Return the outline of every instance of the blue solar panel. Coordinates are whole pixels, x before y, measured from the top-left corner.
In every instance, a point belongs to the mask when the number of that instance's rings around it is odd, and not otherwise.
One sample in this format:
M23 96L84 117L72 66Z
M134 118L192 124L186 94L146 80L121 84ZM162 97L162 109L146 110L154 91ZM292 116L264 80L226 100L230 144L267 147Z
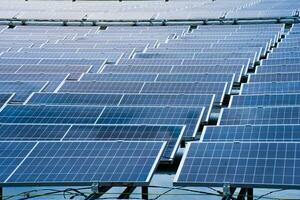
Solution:
M186 138L192 138L196 136L199 126L201 120L203 116L204 108L194 107L155 107L151 106L135 107L125 107L106 107L97 121L97 124L154 124L183 125L187 125L183 137Z
M292 58L299 58L300 56L300 52L294 51L289 52L285 51L286 52L273 52L269 54L268 59L277 59L281 58L279 59ZM285 47L284 49L286 49Z
M0 123L40 123L63 124L61 123L68 124L91 124L95 123L98 118L103 110L103 107L89 106L47 106L41 105L43 106L31 105L7 105L0 113Z
M158 74L156 81L165 82L224 82L233 83L234 79L234 74L212 73L214 74L205 73L201 73L203 74Z
M207 142L228 141L226 142L239 141L243 142L250 141L259 141L278 142L282 141L289 142L300 142L300 125L253 125L237 126L231 125L233 126L208 126L204 128L203 132L202 141Z
M215 95L206 95L202 94L198 95L188 94L189 95L183 94L178 95L176 94L136 94L138 95L131 94L127 95L125 94L121 100L120 104L118 105L125 106L174 106L201 107L205 107L205 109L203 115L205 119L203 120L208 121L213 104L214 106Z
M38 64L40 61L40 59L28 59L22 58L24 59L20 58L21 59L15 58L10 58L12 59L6 58L0 58L0 64L3 64L1 65L6 64L14 65L25 64Z
M296 106L300 105L300 95L298 94L261 94L259 95L240 95L232 96L230 104L230 107L253 107L272 106Z
M71 127L71 128L63 139L64 140L81 140L79 141L90 140L96 141L101 140L113 140L136 141L167 141L167 145L162 157L161 156L161 161L169 161L173 159L178 148L184 132L185 126L171 126L155 125L157 126L149 125L75 125Z
M66 79L68 75L69 74L58 74L52 73L48 74L42 73L5 73L0 75L0 81L62 81Z
M135 66L129 65L112 65L106 64L101 71L101 73L138 73L142 74L151 73L170 73L173 67L172 65L163 65L165 66L159 65L139 65Z
M247 67L245 68L247 69L250 65L250 59L246 59L232 58L228 59L228 58L226 59L212 59L214 60L208 59L203 59L195 60L197 59L191 60L184 60L182 64L183 65L196 65L200 66L215 65L239 65Z
M262 61L262 64L265 65L282 65L287 64L285 65L294 64L298 64L300 62L300 58L288 58L284 59L283 57L283 59L279 58L277 60L277 58L275 59L267 59Z
M206 82L148 82L150 83L145 83L144 87L142 89L141 93L145 93L170 94L214 94L216 95L215 100L217 102L222 102L226 91L228 91L228 83L224 82L204 83Z
M300 81L300 73L267 73L263 74L253 74L249 75L249 77L248 81L251 82L281 82L296 81Z
M257 67L256 72L257 73L281 73L296 72L300 72L300 66L297 64L293 64L295 65L265 65Z
M104 94L94 93L96 94L88 93L34 93L30 99L25 103L27 104L48 105L83 105L81 106L88 105L100 106L113 105L118 105L123 95L121 94Z
M300 82L270 82L266 83L253 83L243 84L242 87L241 94L270 94L289 93L299 93L300 91Z
M7 94L5 93L1 94L0 92L0 109L1 111L1 107L5 105L7 102L8 104L8 101L15 95L13 94Z
M223 109L220 117L218 123L220 125L239 125L258 124L256 125L265 124L300 124L300 107L256 107L254 108L237 108Z
M300 151L299 153L300 143L295 143L291 142L287 143L257 143L253 142L249 143L190 143L185 154L175 177L174 184L182 186L186 185L190 186L194 185L217 186L223 187L225 183L235 187L242 187L246 186L251 188L255 187L274 188L300 188L300 170L299 166Z
M5 182L5 184L18 185L51 185L57 184L70 185L90 185L93 183L99 183L102 185L122 185L128 183L139 185L148 185L164 149L166 143L162 142L139 142L133 141L129 142L111 141L98 141L96 142L39 142L18 168L12 174Z
M181 66L174 66L172 69L171 73L180 74L180 73L189 74L196 74L203 73L216 74L220 73L225 74L235 74L235 78L234 81L236 82L240 82L242 74L244 74L244 73L246 69L244 66L234 65L228 65L222 66L224 65L206 66L192 66L185 65Z
M68 125L59 125L57 124L53 125L49 124L45 125L31 124L0 124L0 140L3 141L3 140L7 141L14 140L14 141L19 140L23 141L46 140L58 140L62 139L69 129L71 127Z
M70 82L65 82L59 90L59 92L68 92L89 93L139 93L143 87L144 83L145 82L100 82L92 81L94 82L80 81L81 82L73 81L75 82L68 81Z
M18 65L4 64L0 64L0 73L13 73L17 72L17 70L23 65Z
M32 92L38 92L42 90L48 83L49 82L39 82L35 81L29 82L25 82L15 81L17 82L11 81L3 81L1 82L0 83L0 93L15 93L14 98L13 96L12 101L20 102L25 101Z
M100 59L42 59L38 64L43 65L92 65L92 67L90 71L88 72L93 73L97 73L102 67L106 62L106 60ZM28 63L29 64L36 64L38 63ZM23 64L27 64L27 63L23 63ZM1 58L0 60L1 62Z
M11 174L22 161L28 154L35 145L35 143L33 142L0 142L0 161L1 159L0 166L0 184L6 181L6 179L10 177Z
M133 65L137 66L138 65L158 65L162 66L167 65L181 65L183 61L182 59L120 59L117 64L120 64L125 65L123 64L129 65Z
M100 73L102 74L84 74L80 80L81 81L138 81L142 82L149 81L155 81L157 76L157 74L137 74L131 73L125 74L121 73L115 74L107 73L109 74Z

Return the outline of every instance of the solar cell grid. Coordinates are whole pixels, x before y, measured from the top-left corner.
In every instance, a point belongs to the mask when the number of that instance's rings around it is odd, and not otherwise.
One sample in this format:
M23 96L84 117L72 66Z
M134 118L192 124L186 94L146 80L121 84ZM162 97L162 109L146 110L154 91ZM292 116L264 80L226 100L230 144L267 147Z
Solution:
M182 186L186 185L191 186L198 186L202 185L209 186L218 186L222 187L225 183L238 187L244 187L285 188L299 188L299 155L300 143L262 143L250 142L252 143L190 143L175 177L173 184Z
M118 105L123 96L122 94L109 94L89 93L34 93L31 97L26 103L26 104L47 105L83 105L81 106L88 105L100 106L113 105Z
M0 156L1 160L0 165L0 185L6 180L27 155L35 145L35 143L33 142L6 142L2 142L1 140L0 145Z
M300 107L255 107L253 108L237 108L223 109L217 125L246 125L250 124L254 125L255 124L259 125L264 124L268 124L272 125L279 124L300 124Z
M173 66L171 65L136 65L138 66L130 65L114 65L106 64L101 71L101 73L138 73L142 74L149 73L168 73L172 70Z
M22 66L21 64L17 65L5 64L0 64L0 71L1 75L3 73L13 73L17 72L18 69Z
M89 185L94 182L101 183L101 185L121 185L131 183L138 185L148 185L159 160L165 147L165 142L130 142L99 141L95 142L39 142L30 154L26 158L13 174L9 177L5 184L17 185L21 185L25 183L28 185L46 185L50 184L79 185Z
M143 87L145 83L143 82L108 82L110 81L105 82L95 81L91 82L87 81L79 81L81 82L73 81L69 81L64 83L58 91L59 92L68 92L89 93L139 93Z
M14 98L13 96L12 101L18 102L19 101L25 101L32 92L38 92L40 91L48 85L48 82L44 82L32 81L31 82L27 81L0 81L0 93L15 93Z
M62 139L67 132L70 127L69 125L59 125L57 124L53 125L49 124L45 125L31 124L0 124L0 140L3 141L30 141L51 140L58 140Z
M300 72L300 66L298 64L295 64L291 65L266 65L260 66L256 68L256 73L281 73L296 72Z
M117 73L119 74L113 73L115 74L107 73L95 74L89 73L91 74L85 74L81 77L80 81L128 81L147 82L151 82L156 80L157 74L141 74L127 73L129 74L121 73Z
M87 140L104 140L104 141L108 140L139 141L167 141L166 147L160 161L171 161L174 157L179 145L183 135L185 126L171 126L155 125L157 126L149 125L84 125L73 125L64 138L64 141L69 140L75 141L78 140L82 141Z
M43 123L50 124L94 124L100 115L103 110L103 107L93 106L64 106L26 105L7 105L0 113L0 123L26 123L39 124Z
M230 103L230 107L252 107L271 106L295 106L300 105L300 95L298 94L261 94L259 95L237 95L232 97Z
M14 95L15 94L1 93L0 94L0 109L1 111L1 107L5 105Z
M233 126L206 126L203 131L202 138L202 142L218 142L222 141L233 142L231 141L252 142L256 141L263 142L300 142L300 125L253 125L237 126L231 125Z
M300 81L300 73L296 73L294 72L292 73L268 73L262 74L264 73L257 74L253 74L249 75L248 83L249 82L285 82Z
M300 89L300 82L268 82L266 83L262 82L260 83L254 83L242 84L241 94L270 94L289 93L299 93Z
M187 125L183 136L185 139L192 138L196 136L200 121L201 121L203 116L204 108L186 107L173 107L143 106L139 107L133 106L121 106L117 107L106 107L97 121L97 124L154 124L166 124Z
M144 86L141 91L141 94L153 93L162 94L215 94L216 99L215 97L216 102L222 102L222 101L227 90L228 84L227 82L216 82L212 83L200 82L146 82Z

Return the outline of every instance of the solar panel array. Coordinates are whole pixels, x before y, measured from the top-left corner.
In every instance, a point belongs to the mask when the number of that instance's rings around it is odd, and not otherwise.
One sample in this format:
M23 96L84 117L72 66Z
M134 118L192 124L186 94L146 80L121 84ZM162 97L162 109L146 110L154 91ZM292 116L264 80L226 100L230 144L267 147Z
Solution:
M299 26L295 24L280 43L261 61L261 65L256 67L255 73L249 73L247 83L242 83L239 95L233 95L230 100L228 108L222 108L218 121L216 126L205 126L199 142L190 143L185 152L174 181L174 184L182 186L224 186L228 184L233 187L244 187L251 188L255 187L274 188L300 188L300 183L298 180L300 176L299 169L300 156L298 147L299 145L299 130L300 118L299 101L300 83L298 66L299 64L299 56L297 48L299 39L298 32ZM261 30L272 30L271 26L265 26Z
M0 33L1 52L0 57L0 93L0 147L4 153L0 155L5 161L0 163L0 168L6 169L1 174L1 185L7 186L26 185L90 185L95 182L104 185L128 185L141 186L148 185L159 163L171 164L177 155L177 150L182 142L198 140L202 126L213 121L213 117L227 102L227 96L234 94L236 88L247 75L248 70L253 70L258 61L277 43L283 31L283 24L267 25L224 25L221 32L219 26L201 26L197 27L181 26L126 27L110 26L105 29L91 26L86 27L17 26L13 29L5 27ZM288 74L280 76L263 76L253 75L249 80L258 84L262 80L266 80L270 83L281 80L290 85ZM186 157L198 147L193 143L185 150L184 163L177 173L183 172L176 183L181 184L185 175ZM257 114L257 121L264 122L265 114ZM226 123L224 109L220 124ZM244 111L245 115L254 113L249 109ZM298 112L299 108L295 107L291 112ZM293 80L297 80L298 76L294 74ZM246 90L243 85L243 95ZM16 152L11 154L5 152Z

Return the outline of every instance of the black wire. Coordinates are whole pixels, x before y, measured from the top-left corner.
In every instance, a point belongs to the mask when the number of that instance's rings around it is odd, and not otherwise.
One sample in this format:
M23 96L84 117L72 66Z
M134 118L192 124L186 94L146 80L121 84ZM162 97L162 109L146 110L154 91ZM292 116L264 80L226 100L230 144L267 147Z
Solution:
M264 194L256 198L256 200L262 199L264 197L269 195L273 193L284 191L287 189L277 189L279 190L274 190L270 192Z
M156 200L163 196L164 195L174 190L174 188L171 188L166 191L160 194L156 197L151 200Z
M48 189L40 189L38 190L32 190L19 193L15 195L12 195L8 197L3 199L3 200L7 200L15 197L25 195L29 193L37 192L46 191L58 192L62 190Z
M75 198L77 196L81 196L86 198L88 196L86 195L82 192L77 189L71 188L66 188L68 189L64 190L63 195L65 199L66 199L66 198L65 194L71 192L75 192L75 194L72 193L72 196L69 198L71 199Z

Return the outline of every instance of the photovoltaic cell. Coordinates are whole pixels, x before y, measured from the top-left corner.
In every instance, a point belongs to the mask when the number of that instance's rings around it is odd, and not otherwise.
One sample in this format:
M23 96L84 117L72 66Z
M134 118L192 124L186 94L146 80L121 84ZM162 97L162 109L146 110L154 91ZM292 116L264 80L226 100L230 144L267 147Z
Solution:
M62 139L70 127L69 125L59 125L57 124L53 125L49 124L45 125L31 124L0 124L0 140L3 141L14 141L18 140L23 141L27 141L54 140L58 140Z
M36 144L33 142L15 142L17 141L3 142L1 140L0 145L0 173L0 185L8 178L15 169L22 161L24 159L34 146Z
M215 100L217 102L222 102L223 99L228 86L228 83L224 82L204 83L206 82L148 82L150 83L145 83L144 87L142 89L141 93L147 94L145 93L170 94L214 94L216 95Z
M0 110L1 108L1 107L7 103L14 95L15 94L0 93Z
M27 123L64 124L91 124L95 123L97 119L100 115L104 107L88 106L50 106L40 105L42 106L34 105L7 105L0 113L0 123Z
M117 64L119 65L120 64L125 65L123 64L130 65L136 65L134 66L141 65L158 65L162 66L167 65L181 65L183 61L182 59L120 59Z
M172 70L173 66L171 65L163 65L165 66L159 65L136 65L138 66L130 65L114 65L106 64L103 68L101 72L102 73L138 73L142 74L151 73L168 73Z
M254 108L237 108L223 109L218 124L221 125L246 125L250 124L251 125L258 124L256 125L265 124L300 124L300 107L256 107Z
M203 142L218 142L222 141L233 142L231 141L251 142L255 141L260 142L281 142L279 141L286 142L300 142L300 125L253 125L237 126L231 125L233 126L208 126L204 127L203 134Z
M257 74L253 74L249 75L249 82L286 82L291 81L289 82L296 81L300 81L300 73L295 73L295 72L293 73L269 73L261 74L263 73Z
M139 74L129 73L127 74L123 73L113 74L109 73L105 74L103 73L99 74L95 74L89 73L91 74L84 74L80 80L81 81L137 81L141 82L150 81L155 81L157 74Z
M296 106L300 105L300 95L298 94L262 94L258 95L240 95L232 96L231 102L230 103L230 107L255 107L276 106Z
M295 64L291 65L268 65L258 66L256 70L256 73L287 73L296 72L300 72L300 66L298 64Z
M243 84L242 87L241 94L271 94L290 93L299 93L300 91L300 82L270 82L266 83L253 83Z
M38 92L42 90L48 83L49 82L39 82L35 81L30 82L12 81L1 81L0 84L0 93L15 93L14 98L13 96L12 101L25 101L32 92Z
M18 65L4 64L0 64L0 73L14 73L23 65Z
M78 141L91 140L95 141L104 140L112 140L135 141L167 141L167 145L162 157L161 156L161 161L169 161L173 159L181 141L185 126L169 126L155 125L157 126L149 125L73 125L64 138L64 140L80 140Z
M59 90L59 92L68 92L89 93L139 93L141 90L144 84L144 82L100 82L92 81L94 82L80 81L81 82L73 81L67 81L69 82L65 82Z
M152 106L146 107L147 106L137 107L122 107L106 107L97 121L97 124L152 124L181 125L187 125L183 137L186 138L193 138L197 133L198 128L200 122L203 116L204 108L186 107L156 107Z
M133 141L129 142L111 141L77 142L39 142L33 150L4 184L19 185L25 184L30 185L53 185L57 184L72 185L89 185L96 182L102 185L121 185L131 183L138 185L148 185L160 158L165 147L165 142L141 142Z
M236 187L244 187L283 188L300 188L300 171L299 166L300 150L300 143L289 142L289 143L261 143L252 142L250 143L190 143L185 154L175 177L174 184L182 186L186 185L191 186L198 186L202 185L209 186L221 187L225 184L229 184Z
M113 105L118 105L123 95L121 94L114 94L84 93L34 93L33 95L26 104L48 105L83 105L81 106L88 105L100 106Z

